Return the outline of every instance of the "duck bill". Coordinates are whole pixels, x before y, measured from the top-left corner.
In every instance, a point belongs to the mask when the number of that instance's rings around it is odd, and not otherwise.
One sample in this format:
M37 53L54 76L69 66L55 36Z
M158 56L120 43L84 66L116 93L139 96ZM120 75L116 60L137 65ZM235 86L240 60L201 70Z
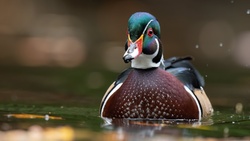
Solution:
M130 40L130 36L128 33L128 44L127 42L128 47L124 55L123 54L123 59L125 63L127 63L139 56L142 52L143 40L143 34L134 42L132 42L131 38Z

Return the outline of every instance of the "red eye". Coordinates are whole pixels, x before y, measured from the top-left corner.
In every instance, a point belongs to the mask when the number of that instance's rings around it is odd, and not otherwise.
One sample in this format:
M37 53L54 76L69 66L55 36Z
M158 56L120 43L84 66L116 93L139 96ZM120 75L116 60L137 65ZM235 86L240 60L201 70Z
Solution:
M147 32L148 36L151 37L152 37L154 33L153 32L152 28L149 28Z

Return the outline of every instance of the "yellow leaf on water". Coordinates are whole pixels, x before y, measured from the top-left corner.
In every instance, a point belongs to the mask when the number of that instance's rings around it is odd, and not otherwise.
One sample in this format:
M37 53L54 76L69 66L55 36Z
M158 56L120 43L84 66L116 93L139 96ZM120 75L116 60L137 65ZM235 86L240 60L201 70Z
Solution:
M5 116L9 117L8 118L12 117L22 119L39 119L39 118L47 120L51 119L54 120L62 120L63 118L62 117L54 116L46 115L48 114L44 115L30 114L6 114Z

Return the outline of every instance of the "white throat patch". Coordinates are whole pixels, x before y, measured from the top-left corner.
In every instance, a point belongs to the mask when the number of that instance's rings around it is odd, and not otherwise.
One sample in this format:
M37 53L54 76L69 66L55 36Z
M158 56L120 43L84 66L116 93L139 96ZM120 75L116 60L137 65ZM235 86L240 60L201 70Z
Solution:
M159 42L156 38L155 40L157 44L157 49L154 54L149 55L145 54L141 53L143 54L141 54L136 58L131 61L131 66L132 68L145 69L155 67L159 67L161 63L161 61L157 62L158 63L153 62L153 58L156 57L159 51Z

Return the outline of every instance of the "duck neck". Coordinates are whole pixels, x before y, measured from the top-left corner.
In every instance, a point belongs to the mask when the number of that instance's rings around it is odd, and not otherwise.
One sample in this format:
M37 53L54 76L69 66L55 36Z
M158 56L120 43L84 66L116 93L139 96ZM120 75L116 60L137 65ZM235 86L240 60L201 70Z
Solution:
M131 66L132 68L141 69L156 68L160 66L161 62L162 61L157 62L153 62L152 59L152 57L150 57L151 55L142 54L136 58L135 59L131 61Z

